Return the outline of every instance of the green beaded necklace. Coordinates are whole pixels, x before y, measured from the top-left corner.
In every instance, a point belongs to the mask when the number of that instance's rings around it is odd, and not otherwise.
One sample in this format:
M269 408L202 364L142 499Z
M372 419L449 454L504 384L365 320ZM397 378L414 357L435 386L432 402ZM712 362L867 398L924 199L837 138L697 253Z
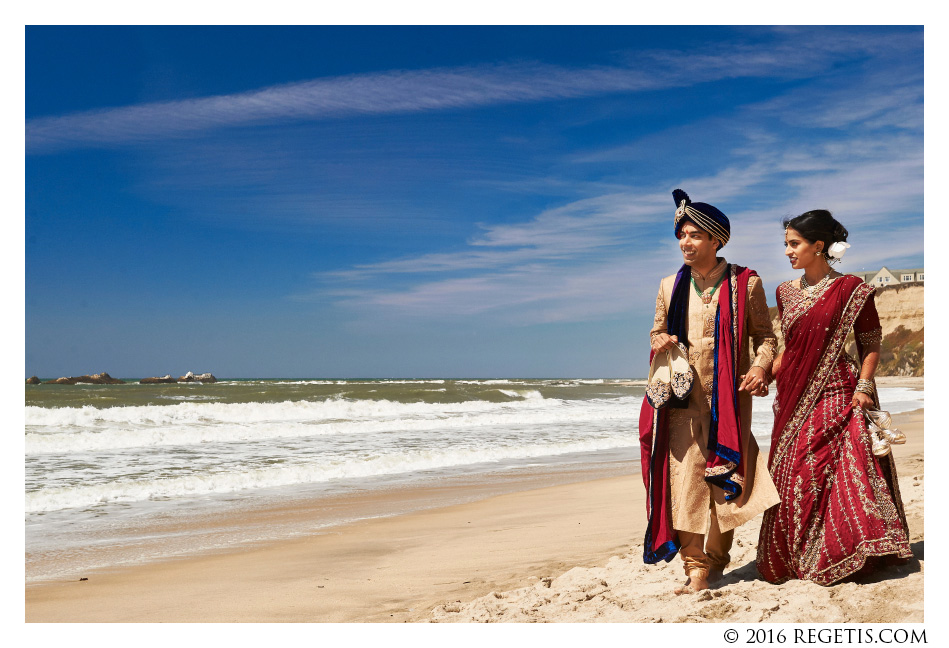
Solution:
M707 294L706 294L699 290L694 278L695 277L691 277L691 282L696 293L702 300L704 304L710 304L712 297L716 290L725 278L726 273L724 271L716 283Z

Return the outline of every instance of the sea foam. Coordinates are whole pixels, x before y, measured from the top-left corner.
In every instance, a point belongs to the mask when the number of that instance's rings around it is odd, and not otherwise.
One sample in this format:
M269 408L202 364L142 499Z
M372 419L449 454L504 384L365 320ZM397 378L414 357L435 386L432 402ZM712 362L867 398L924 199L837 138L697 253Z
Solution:
M366 459L354 458L297 465L264 467L243 471L230 471L157 479L126 479L100 484L45 488L26 494L26 513L46 512L63 509L87 507L109 503L128 503L153 499L189 497L324 482L341 479L364 478L530 458L626 447L632 441L628 436L620 435L587 440L507 446L428 450L424 449L395 451Z
M587 401L583 405L559 399L545 399L536 391L527 394L523 400L505 402L469 401L458 403L400 403L389 401L345 401L223 404L217 403L184 403L173 405L98 409L90 407L49 409L27 408L26 454L108 451L123 448L225 443L314 436L364 435L398 431L448 431L490 426L526 426L630 420L637 416L640 398L632 397L603 402Z

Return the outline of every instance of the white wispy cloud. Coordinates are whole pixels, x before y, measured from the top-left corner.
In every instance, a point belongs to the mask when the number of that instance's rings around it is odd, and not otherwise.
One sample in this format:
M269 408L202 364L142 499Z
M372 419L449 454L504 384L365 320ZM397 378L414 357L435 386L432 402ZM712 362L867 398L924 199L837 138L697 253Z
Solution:
M482 234L469 240L467 249L452 253L434 253L370 264L358 265L350 269L317 275L317 279L328 282L365 280L384 275L448 273L531 267L546 267L558 263L570 263L591 255L602 255L648 243L636 240L643 227L654 226L657 213L663 213L672 202L671 197L665 194L623 193L578 200L543 212L526 222L513 224L481 224ZM462 282L455 285L470 287L478 284Z
M746 30L749 36L756 40L765 34L768 38L767 42L742 42L734 40L723 46L711 45L705 42L683 54L675 48L637 53L631 62L650 61L671 84L697 84L731 78L754 77L804 78L818 75L838 61L868 59L890 60L916 54L922 46L922 31L887 32L884 38L877 37L875 28L850 29L807 27L778 27L769 29L753 28ZM676 45L690 44L690 30L684 30Z
M393 316L438 319L482 315L520 324L596 320L650 307L659 277L675 270L680 263L676 244L671 235L672 197L666 192L630 190L576 201L542 212L525 223L484 226L484 232L457 253L429 254L361 266L316 277L323 285L318 294L332 297L348 307ZM899 135L868 140L850 139L846 146L801 144L777 151L765 145L751 161L731 165L712 175L680 178L678 183L700 201L736 205L726 210L733 224L733 236L725 250L726 258L757 269L769 290L793 275L783 255L782 218L817 208L830 209L851 231L852 248L842 269L854 271L921 254L922 246L922 158L921 146ZM394 275L413 275L407 283L391 284ZM754 209L741 209L743 203L755 203Z
M141 143L158 139L191 136L210 129L369 114L400 113L477 107L498 104L574 98L617 92L635 92L693 85L728 78L751 77L797 77L817 72L843 58L886 55L917 45L921 36L914 34L893 36L884 43L872 42L858 34L836 33L828 39L818 31L777 31L785 40L698 52L656 51L640 54L626 65L607 65L573 68L544 64L505 64L417 70L399 70L319 79L270 87L241 93L111 108L59 116L37 117L26 122L27 153L43 153L78 147L97 147Z
M736 258L755 268L773 284L797 276L783 257L782 219L815 209L828 209L849 229L851 246L841 267L844 272L878 268L882 265L921 255L923 248L922 187L923 170L921 145L909 146L901 136L889 139L889 147L878 148L880 141L865 145L859 140L852 140L853 150L874 150L877 155L865 158L851 156L849 147L828 147L829 151L815 147L809 154L806 146L789 152L794 168L806 170L789 178L781 178L785 168L784 155L777 161L772 186L781 186L783 190L776 199L767 201L765 208L737 211L729 215L742 224L742 235L735 237L730 251Z
M26 127L27 148L33 153L84 145L90 146L140 142L165 137L183 136L212 128L367 114L410 112L578 97L609 92L642 90L655 86L655 81L645 74L629 68L605 67L570 69L550 65L534 64L403 71L344 76L276 86L244 93L186 100L154 103L29 120Z
M838 74L814 82L808 93L790 93L748 108L750 112L758 111L776 116L786 123L797 126L842 129L856 126L876 129L890 127L919 131L923 128L923 76L919 65L895 64L883 72L871 72L856 78L843 78Z
M645 299L651 306L659 276L650 277L648 282L641 282L643 265L655 261L654 267L662 267L664 261L675 258L660 246L637 256L614 256L595 263L562 265L554 264L529 264L498 272L485 272L475 276L422 282L402 291L355 289L349 295L341 297L340 303L352 308L393 317L407 317L428 320L439 320L487 315L499 321L522 325L556 322L573 322L597 320L627 312Z

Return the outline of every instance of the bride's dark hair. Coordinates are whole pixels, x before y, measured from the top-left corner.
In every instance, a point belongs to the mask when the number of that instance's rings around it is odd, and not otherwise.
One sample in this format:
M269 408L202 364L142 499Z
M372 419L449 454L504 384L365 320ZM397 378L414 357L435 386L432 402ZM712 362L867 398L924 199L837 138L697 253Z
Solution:
M821 240L824 244L822 251L826 253L833 242L846 242L848 235L847 229L832 216L831 212L819 209L806 212L796 217L784 219L783 224L785 229L792 228L812 244Z

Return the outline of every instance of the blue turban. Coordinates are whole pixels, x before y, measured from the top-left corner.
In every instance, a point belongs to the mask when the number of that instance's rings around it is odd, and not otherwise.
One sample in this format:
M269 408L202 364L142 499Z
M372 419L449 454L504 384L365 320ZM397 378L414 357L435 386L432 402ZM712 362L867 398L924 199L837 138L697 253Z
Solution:
M720 241L723 247L730 239L730 225L728 217L715 207L706 203L692 202L687 194L680 189L675 189L672 194L677 207L675 214L675 234L677 239L686 220L692 220L694 224Z

